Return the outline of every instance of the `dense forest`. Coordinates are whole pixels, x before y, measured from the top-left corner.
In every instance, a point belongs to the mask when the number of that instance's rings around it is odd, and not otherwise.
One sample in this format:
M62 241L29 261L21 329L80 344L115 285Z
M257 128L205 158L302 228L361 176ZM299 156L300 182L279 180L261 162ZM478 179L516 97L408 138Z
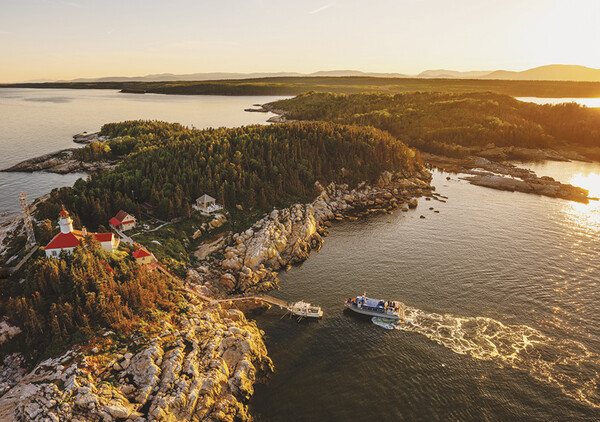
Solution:
M464 79L383 78L378 77L346 76L342 77L272 77L249 79L210 81L148 82L61 82L39 83L0 84L1 87L93 89L116 89L124 92L197 95L297 95L311 90L338 93L350 93L373 92L392 94L417 91L466 93L487 91L519 97L600 97L600 82L548 81L527 81Z
M246 209L258 208L266 211L275 205L284 205L292 201L307 200L316 195L314 183L344 182L355 184L364 180L373 181L385 170L400 170L410 173L422 166L415 152L386 132L371 128L355 126L346 126L323 122L301 122L287 125L253 126L230 129L225 128L204 130L189 129L180 125L154 121L131 121L104 125L100 133L114 139L105 143L94 143L76 152L78 158L94 160L122 157L121 163L115 170L92 174L88 181L78 180L73 187L54 190L49 200L37 206L41 217L54 219L63 205L77 216L82 223L93 229L107 222L120 208L139 214L139 203L148 202L154 206L156 215L163 218L190 216L192 202L205 192L227 207L241 205Z
M508 96L491 93L478 93L462 94L418 92L392 95L380 94L353 94L349 95L311 92L292 98L271 103L272 108L284 110L288 119L326 121L347 124L372 126L387 131L409 145L424 151L454 156L459 156L467 154L463 147L478 147L492 143L498 146L514 146L534 148L543 147L561 148L571 145L586 146L600 146L600 110L583 107L573 103L554 105L539 105L518 101Z
M124 336L136 332L149 332L160 327L160 322L168 313L185 311L181 297L170 279L159 272L148 272L131 258L120 258L116 255L105 252L92 237L88 236L81 247L76 248L72 255L65 254L61 259L40 258L29 267L27 276L21 284L11 279L2 281L0 292L0 313L10 318L11 322L19 325L23 332L20 344L28 350L35 349L40 352L50 354L63 350L65 346L85 340L101 329L113 330Z

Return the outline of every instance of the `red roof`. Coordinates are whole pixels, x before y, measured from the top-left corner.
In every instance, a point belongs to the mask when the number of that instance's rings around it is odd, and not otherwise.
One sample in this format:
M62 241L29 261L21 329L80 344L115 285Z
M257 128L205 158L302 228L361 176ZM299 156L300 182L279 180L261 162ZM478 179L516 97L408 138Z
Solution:
M70 214L63 208L61 212L58 214L61 216L67 216Z
M78 246L80 242L80 238L73 233L63 233L61 232L56 235L48 244L45 249L53 249L72 248Z
M113 233L93 233L93 235L97 241L102 242L112 241L113 239Z
M123 223L123 220L129 216L130 215L126 212L122 210L120 210L114 218L115 219L121 223Z
M121 225L121 222L116 218L114 217L109 220L109 223L116 227Z
M82 231L77 230L73 230L73 232L67 233L60 233L55 236L48 244L44 249L55 249L72 248L78 246L80 242L83 237ZM105 242L113 240L113 233L87 233L93 235L95 239L99 242Z
M135 259L146 257L151 255L147 250L143 249L140 249L134 252L133 253L134 258L137 258Z

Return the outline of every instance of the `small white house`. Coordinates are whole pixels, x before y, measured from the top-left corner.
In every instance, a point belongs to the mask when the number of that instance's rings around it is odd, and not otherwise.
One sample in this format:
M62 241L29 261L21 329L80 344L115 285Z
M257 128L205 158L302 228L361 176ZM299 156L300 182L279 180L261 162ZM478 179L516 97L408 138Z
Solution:
M63 209L59 215L59 220L60 232L45 246L45 252L47 257L59 258L62 251L72 252L75 247L79 246L83 238L89 234L91 235L100 243L101 247L110 252L114 252L119 246L120 239L112 233L88 233L84 226L81 230L74 230L71 217L67 211Z
M204 214L210 214L220 210L224 207L216 203L216 199L206 194L205 194L200 197L196 199L196 203L192 207Z
M117 215L109 220L109 223L113 228L124 231L132 229L136 227L136 218L132 215L122 210L120 210Z

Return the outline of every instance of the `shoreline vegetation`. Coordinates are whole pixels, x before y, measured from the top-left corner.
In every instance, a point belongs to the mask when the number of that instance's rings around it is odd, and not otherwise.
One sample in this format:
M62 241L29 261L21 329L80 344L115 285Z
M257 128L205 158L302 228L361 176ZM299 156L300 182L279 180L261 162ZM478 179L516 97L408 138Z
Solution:
M600 161L600 110L583 107L575 104L541 105L522 102L509 96L491 93L458 94L454 93L406 93L393 95L364 93L358 94L341 94L311 92L263 105L264 109L280 115L272 121L326 121L344 124L375 127L386 131L409 146L419 150L425 163L449 172L471 174L465 180L477 185L503 190L537 194L587 203L598 198L589 198L585 189L562 183L546 176L538 177L534 172L516 167L514 162L551 160L562 161Z
M0 88L75 89L105 89L118 90L124 93L142 94L147 93L182 95L229 95L238 96L277 95L294 96L309 91L318 91L349 94L367 92L393 94L413 91L466 93L481 92L491 92L519 97L562 98L600 98L600 82L552 81L462 79L381 78L377 77L347 77L268 77L264 78L211 81L147 82L61 82L0 84Z

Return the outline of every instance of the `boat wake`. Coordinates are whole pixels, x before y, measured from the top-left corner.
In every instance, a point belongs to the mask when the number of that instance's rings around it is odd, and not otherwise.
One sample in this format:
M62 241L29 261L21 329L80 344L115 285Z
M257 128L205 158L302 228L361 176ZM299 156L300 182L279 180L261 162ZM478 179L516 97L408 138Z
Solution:
M538 330L524 325L506 325L491 318L479 317L459 317L447 314L442 315L408 307L404 310L406 318L398 323L380 318L372 318L373 323L386 329L394 329L419 333L459 354L469 355L477 359L495 362L501 366L515 368L527 372L537 380L558 386L565 395L595 407L600 407L600 355L589 351L583 344L572 340L564 340L548 337Z

